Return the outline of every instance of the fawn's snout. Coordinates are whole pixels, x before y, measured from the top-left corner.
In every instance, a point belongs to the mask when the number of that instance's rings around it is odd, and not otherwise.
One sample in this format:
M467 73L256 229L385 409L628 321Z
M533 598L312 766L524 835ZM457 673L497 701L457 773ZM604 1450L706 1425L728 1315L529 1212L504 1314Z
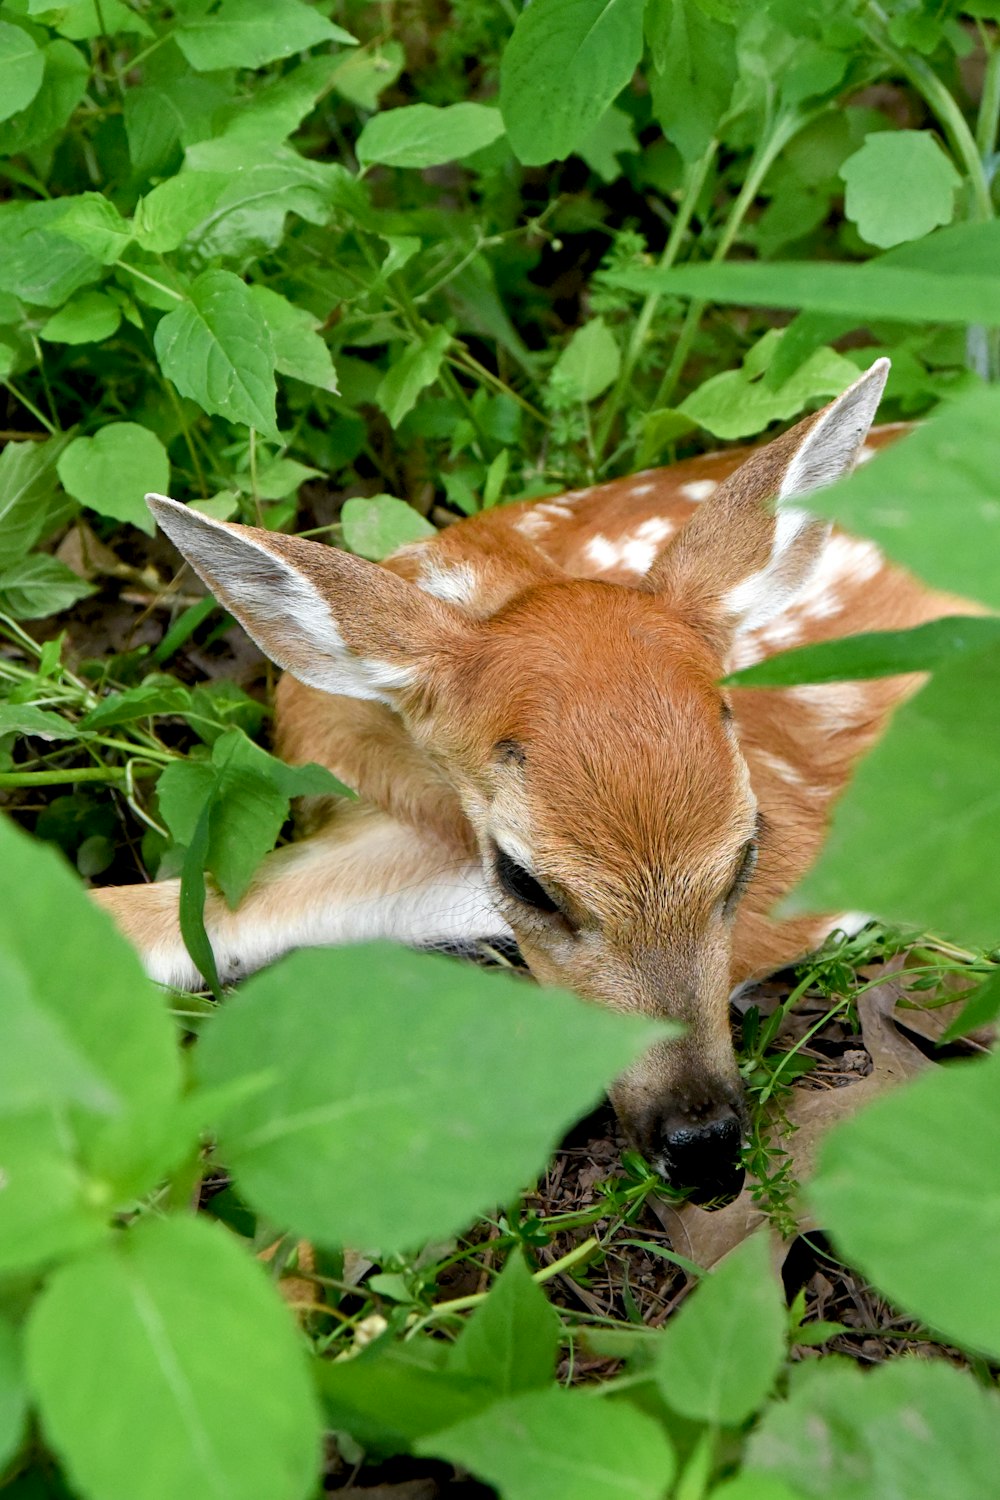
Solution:
M683 1111L672 1105L653 1113L639 1125L636 1135L638 1147L671 1186L691 1189L694 1201L706 1201L738 1192L745 1176L739 1158L743 1129L741 1115L733 1103L723 1100L691 1106Z

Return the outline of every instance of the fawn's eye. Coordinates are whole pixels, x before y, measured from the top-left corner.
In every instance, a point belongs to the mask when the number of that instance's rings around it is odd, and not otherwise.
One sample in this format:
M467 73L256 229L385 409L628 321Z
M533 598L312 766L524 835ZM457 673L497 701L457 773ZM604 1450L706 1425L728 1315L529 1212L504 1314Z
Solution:
M724 901L724 913L730 915L749 885L754 873L758 856L758 847L756 841L752 840L745 845L732 883Z
M559 909L558 905L540 883L501 848L497 847L495 857L495 871L498 882L507 895L527 906L546 913L556 913Z

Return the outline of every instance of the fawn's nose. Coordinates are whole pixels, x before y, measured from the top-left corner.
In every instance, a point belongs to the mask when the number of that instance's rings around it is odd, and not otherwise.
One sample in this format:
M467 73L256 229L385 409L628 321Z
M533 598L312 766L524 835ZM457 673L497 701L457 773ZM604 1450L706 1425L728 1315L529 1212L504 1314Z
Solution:
M653 1159L658 1169L673 1187L693 1189L693 1200L705 1202L719 1196L731 1196L740 1190L745 1175L738 1158L742 1135L741 1121L735 1111L729 1105L720 1105L698 1118L676 1115L663 1118Z

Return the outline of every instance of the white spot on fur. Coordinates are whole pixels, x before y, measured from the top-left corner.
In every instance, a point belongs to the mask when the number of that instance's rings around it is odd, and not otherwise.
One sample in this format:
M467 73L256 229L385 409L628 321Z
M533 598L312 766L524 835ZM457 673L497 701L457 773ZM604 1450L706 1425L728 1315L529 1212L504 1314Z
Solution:
M865 688L851 682L824 685L802 685L786 689L786 696L810 710L817 728L831 734L859 728L871 719L868 694Z
M564 504L555 502L540 502L535 507L536 513L541 513L556 519L570 519L573 512Z
M703 479L688 482L680 486L680 494L692 502L700 502L709 498L718 487L718 481L709 479Z
M458 605L468 604L474 601L478 583L477 574L468 561L449 563L432 554L425 557L417 583L422 591L447 602Z
M784 758L765 750L759 750L756 757L758 761L769 769L782 780L791 785L802 786L806 784L806 779L797 768Z
M856 466L860 467L875 457L877 450L872 446L865 444L860 451L856 460Z
M629 487L628 492L630 496L637 497L642 497L655 491L657 487L655 481L644 481L639 483L633 482Z
M879 548L873 543L844 535L833 534L827 541L807 582L795 601L796 610L806 619L827 618L843 609L843 600L840 591L844 585L855 586L869 581L875 577L883 567L884 560Z
M552 524L551 520L539 513L537 506L513 522L514 529L531 540L543 534L550 529Z
M786 555L806 528L812 524L812 518L805 512L790 508L777 512L771 558L766 566L745 578L723 596L723 607L739 621L741 630L755 630L767 624L791 604L802 587L797 578L794 585L782 579L781 572Z
M663 544L675 531L674 523L665 517L649 517L633 529L614 540L600 533L588 540L583 549L585 558L604 571L623 568L638 574L646 574L656 559Z

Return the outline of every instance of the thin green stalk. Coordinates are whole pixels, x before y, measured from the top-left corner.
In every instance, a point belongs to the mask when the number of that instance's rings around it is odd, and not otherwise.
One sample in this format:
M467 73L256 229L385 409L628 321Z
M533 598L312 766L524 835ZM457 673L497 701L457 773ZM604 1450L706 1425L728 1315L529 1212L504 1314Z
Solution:
M997 151L998 135L1000 128L1000 46L989 50L977 120L976 145L989 183L992 177L991 160Z
M534 1274L532 1279L540 1286L558 1275L586 1263L601 1250L601 1243L597 1238L591 1237L559 1259ZM490 1292L482 1292L450 1300L436 1305L407 1332L409 1337L437 1318L469 1310L482 1304Z
M2 383L16 400L30 412L51 435L56 435L57 429L28 398L21 393L8 378L4 378Z
M31 772L0 772L0 788L15 787L48 786L86 782L95 783L112 783L125 780L129 774L134 778L158 775L163 767L158 765L133 766L131 773L124 767L97 767Z
M604 455L617 417L630 386L635 367L648 337L662 295L659 291L648 293L639 311L614 388L605 405L595 443L598 453ZM683 195L656 269L667 270L674 264L689 227L698 200L702 192L709 169L718 149L718 142L713 140L702 157L689 168Z

